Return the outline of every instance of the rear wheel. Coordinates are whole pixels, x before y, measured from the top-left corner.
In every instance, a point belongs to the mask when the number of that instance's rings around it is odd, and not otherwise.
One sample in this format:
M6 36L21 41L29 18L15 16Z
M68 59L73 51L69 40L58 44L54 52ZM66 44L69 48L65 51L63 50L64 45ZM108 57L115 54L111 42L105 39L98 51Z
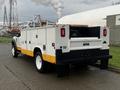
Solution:
M11 49L12 55L15 59L16 58L18 57L18 53L19 54L14 46L12 46L12 51Z
M102 59L100 63L100 68L103 69L108 69L108 65L109 61L108 59Z
M42 55L40 52L37 52L35 55L35 65L38 72L42 73L46 73L47 71L47 64L44 60L43 62Z

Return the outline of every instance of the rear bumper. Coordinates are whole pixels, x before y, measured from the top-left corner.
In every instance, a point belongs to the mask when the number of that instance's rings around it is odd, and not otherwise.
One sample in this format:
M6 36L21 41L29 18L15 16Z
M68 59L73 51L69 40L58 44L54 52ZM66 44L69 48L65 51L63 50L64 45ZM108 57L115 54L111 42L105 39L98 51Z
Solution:
M108 59L113 57L110 55L109 54L109 50L103 50L97 49L93 49L91 50L79 50L71 51L68 53L62 53L62 50L56 50L56 56L57 64L66 64L81 63L93 63L97 61L97 60Z

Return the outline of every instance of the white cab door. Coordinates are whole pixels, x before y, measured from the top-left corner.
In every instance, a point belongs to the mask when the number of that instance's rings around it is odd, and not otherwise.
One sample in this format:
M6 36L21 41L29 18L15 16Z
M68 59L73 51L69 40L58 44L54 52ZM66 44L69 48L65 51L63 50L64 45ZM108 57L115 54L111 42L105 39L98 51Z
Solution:
M27 49L27 42L26 38L27 40L27 35L26 30L22 30L21 33L21 37L20 35L19 42L20 42L19 45L21 46L17 46L23 49Z

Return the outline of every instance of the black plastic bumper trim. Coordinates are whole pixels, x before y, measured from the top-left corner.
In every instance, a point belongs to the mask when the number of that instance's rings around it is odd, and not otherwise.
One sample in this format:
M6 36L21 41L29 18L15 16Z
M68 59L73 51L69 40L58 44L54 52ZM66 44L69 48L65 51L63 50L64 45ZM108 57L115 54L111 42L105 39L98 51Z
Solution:
M63 64L67 63L65 64L69 63L67 64L72 63L78 63L83 61L88 62L89 60L89 62L93 60L97 60L106 59L112 58L111 54L110 56L109 54L109 50L104 50L96 49L92 50L94 49L90 50L80 50L72 51L68 53L62 53L62 50L56 50L56 54L57 64Z

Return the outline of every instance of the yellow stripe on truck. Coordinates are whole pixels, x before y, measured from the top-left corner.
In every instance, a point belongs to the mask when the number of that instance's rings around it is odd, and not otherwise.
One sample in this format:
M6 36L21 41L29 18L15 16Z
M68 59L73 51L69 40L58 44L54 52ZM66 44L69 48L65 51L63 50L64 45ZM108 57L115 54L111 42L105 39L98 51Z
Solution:
M51 63L56 64L56 57L51 55L46 54L42 54L43 60L48 62ZM17 47L17 50L21 51L21 53L29 56L34 57L34 55L33 51L28 50L20 48L21 47Z
M42 56L44 60L51 63L56 64L56 57L51 55L43 54Z
M21 53L22 53L29 56L34 57L34 55L32 51L23 49L22 48Z
M21 48L19 47L17 47L17 50L21 51Z
M28 50L18 47L17 46L17 50L21 51L21 53L29 56L34 57L33 51Z

